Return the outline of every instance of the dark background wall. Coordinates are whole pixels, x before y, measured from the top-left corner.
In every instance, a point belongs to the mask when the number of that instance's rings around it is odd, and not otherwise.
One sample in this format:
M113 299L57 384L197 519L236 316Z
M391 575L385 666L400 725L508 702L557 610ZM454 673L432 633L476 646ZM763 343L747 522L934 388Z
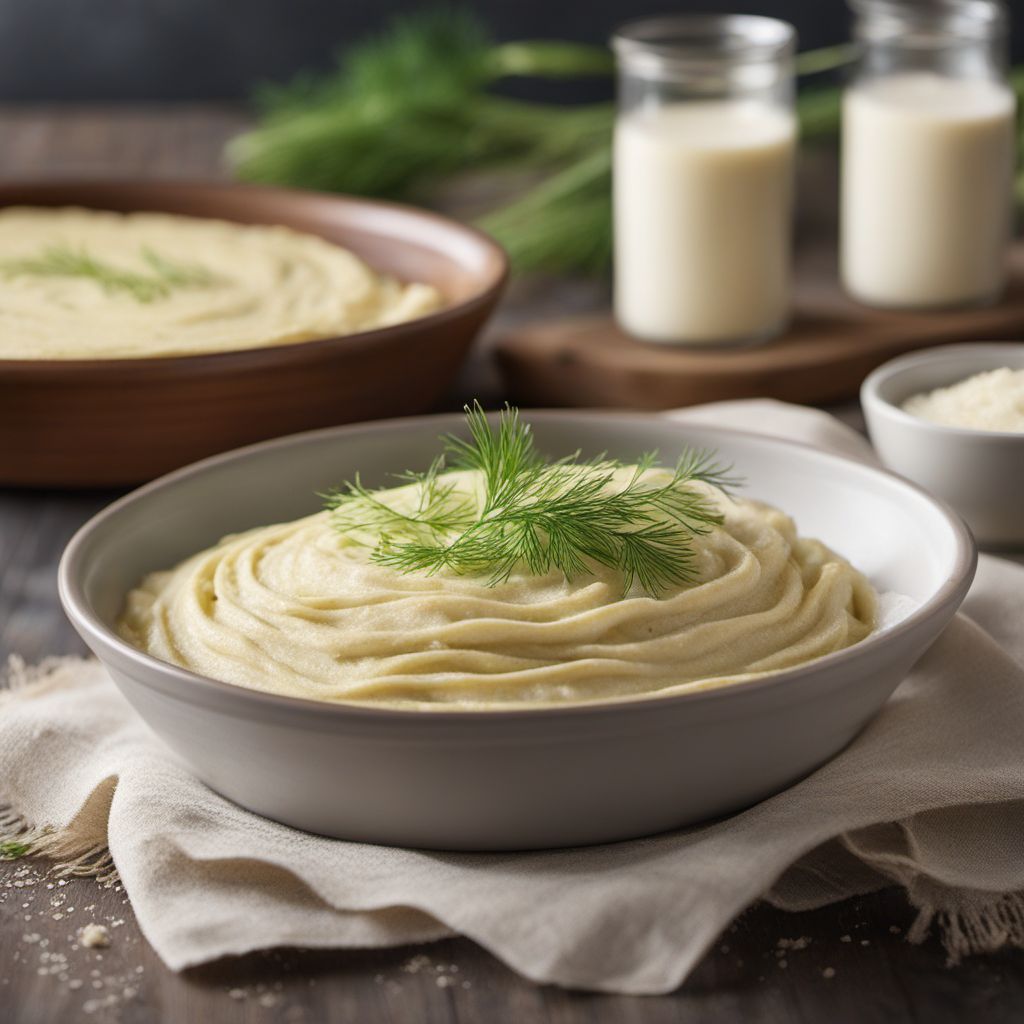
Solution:
M0 0L0 101L40 101L181 100L244 97L256 81L286 79L300 69L327 67L336 51L366 31L382 27L391 13L428 6L399 0ZM484 16L500 39L538 37L569 38L602 43L616 24L640 16L689 10L734 10L775 15L796 23L804 49L841 41L847 33L848 15L843 0L650 0L479 0L469 5ZM1016 27L1015 54L1024 60L1024 15Z

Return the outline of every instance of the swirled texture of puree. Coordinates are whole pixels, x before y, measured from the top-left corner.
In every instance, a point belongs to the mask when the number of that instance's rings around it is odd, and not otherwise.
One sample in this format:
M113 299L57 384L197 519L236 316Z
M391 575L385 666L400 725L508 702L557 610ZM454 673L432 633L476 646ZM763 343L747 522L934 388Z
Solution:
M129 594L120 627L128 642L160 658L217 679L260 690L318 700L429 707L513 706L602 700L720 686L794 666L859 642L875 627L876 597L868 579L820 542L798 537L793 519L774 508L697 485L715 496L725 517L722 526L694 539L697 580L658 598L623 592L620 574L605 568L569 581L557 571L540 578L521 573L492 588L483 579L446 575L404 575L368 560L368 549L337 533L326 512L232 536L167 572L153 573ZM458 487L477 487L477 473L465 472Z
M276 226L249 226L217 220L153 213L122 214L74 208L11 208L0 211L0 359L80 359L176 356L288 344L365 330L416 318L439 308L442 299L433 286L403 283L376 273L354 254L319 237ZM142 301L131 290L81 275L24 272L25 262L52 257L55 252L90 257L107 267L160 282L159 268L146 258L147 252L176 267L204 271L207 281L169 284L161 295Z

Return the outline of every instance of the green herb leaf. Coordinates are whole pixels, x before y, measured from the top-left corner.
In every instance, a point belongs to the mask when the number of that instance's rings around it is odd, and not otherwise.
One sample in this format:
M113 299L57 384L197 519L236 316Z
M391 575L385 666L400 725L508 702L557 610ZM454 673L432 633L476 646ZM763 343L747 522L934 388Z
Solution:
M338 489L323 495L327 508L332 510L334 526L343 532L355 535L365 532L381 538L395 534L421 542L428 542L467 527L473 521L473 510L470 498L456 493L454 484L441 482L440 475L444 465L444 456L439 456L424 474L405 472L397 478L401 483L415 485L419 488L418 502L415 510L403 512L379 499L376 494L363 486L358 476Z
M469 438L443 437L450 471L439 458L424 475L406 474L400 479L420 486L418 506L413 513L396 510L387 491L368 492L357 479L326 496L334 526L346 535L375 537L372 560L405 573L434 574L441 571L486 578L490 586L506 581L519 566L536 576L559 570L569 579L592 572L596 563L622 572L625 593L637 587L652 597L694 580L693 538L722 522L717 507L704 491L691 485L698 481L726 490L738 484L727 468L717 464L709 453L688 451L680 458L667 482L653 483L646 472L656 466L656 453L645 454L624 484L621 478L624 464L604 456L581 462L578 455L548 462L535 449L532 433L514 408L506 407L494 427L478 403L466 408ZM480 497L460 493L445 476L455 470L477 471L483 479Z
M595 148L590 154L556 171L515 200L477 220L477 226L494 236L505 247L514 268L519 272L568 273L601 273L611 264L613 246L611 199L612 175L612 151L609 143Z
M18 859L26 855L30 850L30 846L24 842L16 841L4 841L0 843L0 859L5 860L11 860Z
M615 70L615 58L608 48L570 42L550 40L532 40L506 43L491 50L491 59L494 70L494 77L515 76L549 77L611 76Z
M142 258L153 270L158 278L168 289L190 287L206 287L215 283L218 277L202 265L175 261L158 253L147 246L142 248Z
M38 256L0 261L0 274L9 277L25 276L46 277L74 277L92 280L108 293L121 292L128 294L140 303L148 303L167 296L176 288L204 287L214 283L218 278L206 268L196 264L180 263L161 256L149 248L142 248L142 259L154 270L151 275L131 271L97 259L85 250L62 245L51 245L43 250Z

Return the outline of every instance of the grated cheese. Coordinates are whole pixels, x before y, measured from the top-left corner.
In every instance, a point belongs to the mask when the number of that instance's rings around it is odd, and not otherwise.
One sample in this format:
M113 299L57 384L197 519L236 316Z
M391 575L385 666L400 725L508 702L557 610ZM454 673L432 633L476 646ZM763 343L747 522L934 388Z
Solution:
M982 430L1005 432L1024 432L1024 369L1015 370L1005 367L975 375L948 387L912 396L903 403L903 411L938 424Z

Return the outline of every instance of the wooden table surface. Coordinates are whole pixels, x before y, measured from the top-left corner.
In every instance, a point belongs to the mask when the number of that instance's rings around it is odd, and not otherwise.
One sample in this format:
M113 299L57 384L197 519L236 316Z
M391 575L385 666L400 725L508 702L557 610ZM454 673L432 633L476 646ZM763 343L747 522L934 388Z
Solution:
M895 890L808 913L788 914L761 905L747 912L724 936L680 990L665 997L632 998L574 993L526 983L468 940L449 940L425 947L377 951L272 951L229 960L175 975L162 966L139 932L123 891L86 879L55 880L35 860L0 862L0 1022L7 1024L94 1021L182 1024L201 1022L454 1022L583 1024L587 1022L818 1022L861 1024L878 1021L1018 1023L1024 1019L1024 953L977 957L951 969L937 941L913 947L903 939L913 913ZM223 175L218 159L222 142L245 122L237 110L207 107L98 109L0 108L0 178L96 176L207 177ZM0 491L0 660L15 652L29 661L84 649L59 610L54 575L61 549L75 528L112 498L110 493ZM552 282L514 289L503 318L586 308L601 298L601 288L593 285ZM471 366L459 392L497 396L497 383L483 354ZM77 929L90 922L106 924L113 939L108 949L85 949L76 941ZM801 948L784 950L785 940L798 940Z

